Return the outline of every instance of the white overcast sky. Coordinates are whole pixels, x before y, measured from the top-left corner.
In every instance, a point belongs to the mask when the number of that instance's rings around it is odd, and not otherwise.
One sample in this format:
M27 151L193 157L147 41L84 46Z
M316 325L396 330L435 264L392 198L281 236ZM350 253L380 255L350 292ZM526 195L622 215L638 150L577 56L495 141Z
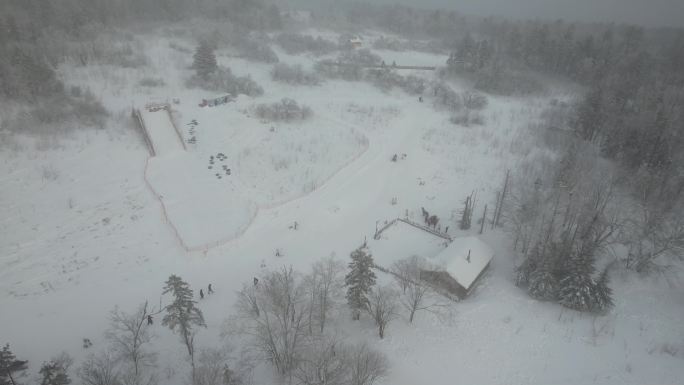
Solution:
M493 15L524 19L542 18L547 19L562 19L570 21L631 23L648 26L669 26L684 27L684 0L367 0L372 3L380 2L387 3L401 3L423 8L431 8L435 7L455 9L463 13L487 16Z

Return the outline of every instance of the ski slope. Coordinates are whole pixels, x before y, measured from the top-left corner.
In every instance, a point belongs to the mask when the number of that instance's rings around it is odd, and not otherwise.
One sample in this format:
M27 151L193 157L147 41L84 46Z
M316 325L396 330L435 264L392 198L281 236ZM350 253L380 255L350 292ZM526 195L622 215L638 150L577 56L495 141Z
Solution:
M202 171L203 165L197 158L186 152L182 140L173 123L169 112L165 110L151 112L146 109L140 113L154 150L155 156L147 160L145 167L145 181L161 204L163 216L182 248L188 251L202 251L234 239L248 226L255 213L254 204L244 197L236 183L232 181L225 183Z
M174 126L169 112L165 110L149 111L146 109L141 109L140 114L154 150L155 156L161 157L169 155L173 155L178 153L184 151L184 146Z

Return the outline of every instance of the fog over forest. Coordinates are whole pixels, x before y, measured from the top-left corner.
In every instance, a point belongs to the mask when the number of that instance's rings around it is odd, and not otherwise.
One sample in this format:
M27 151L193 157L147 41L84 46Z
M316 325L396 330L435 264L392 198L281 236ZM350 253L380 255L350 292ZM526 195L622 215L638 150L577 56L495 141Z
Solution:
M638 24L653 27L680 27L684 25L684 1L676 0L527 0L423 0L418 4L411 0L370 0L369 4L399 4L439 9L453 9L463 13L481 16L494 16L521 19L529 19L540 18L552 20L561 19L568 21L595 22L608 22ZM321 3L310 0L299 0L301 4ZM342 2L351 0L332 0L332 2Z

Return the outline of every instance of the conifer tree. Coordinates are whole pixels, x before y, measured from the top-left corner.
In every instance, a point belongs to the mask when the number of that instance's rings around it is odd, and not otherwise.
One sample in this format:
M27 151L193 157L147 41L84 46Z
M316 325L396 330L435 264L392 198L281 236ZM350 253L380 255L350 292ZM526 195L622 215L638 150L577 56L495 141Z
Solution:
M67 385L71 383L71 381L63 367L54 361L50 361L43 364L39 372L42 377L41 381L41 385Z
M207 78L210 74L216 71L218 67L216 57L214 52L214 48L209 42L205 41L201 41L194 54L193 59L194 59L192 68L196 70L197 75L203 78Z
M347 286L347 292L346 297L349 305L352 310L352 315L354 320L358 320L362 311L368 309L369 300L368 295L376 281L376 277L372 269L374 263L371 255L367 253L367 249L363 247L354 250L351 254L352 261L348 265L350 269L349 273L345 276L345 286Z
M538 263L537 267L529 276L529 281L528 292L531 297L541 300L553 301L558 299L558 278L554 275L555 259L553 253L548 253L551 255L541 256L537 257ZM535 248L535 252L539 253L539 248Z
M165 284L163 294L171 293L173 297L173 302L166 307L167 314L163 317L162 324L168 327L173 331L179 333L182 341L186 346L191 362L193 384L195 380L194 345L195 327L207 327L201 310L196 307L196 301L193 300L194 295L188 284L179 277L175 275L171 275Z
M612 308L614 304L612 297L612 289L608 286L609 282L609 270L612 265L608 265L604 270L596 283L596 291L595 312L603 312L608 310Z
M579 311L594 311L597 295L596 288L596 284L592 277L594 270L592 258L589 258L580 254L574 254L568 260L563 277L560 281L559 296L559 303L564 306Z
M15 379L28 369L28 361L17 359L15 355L11 352L9 344L6 344L0 352L0 385L18 385Z

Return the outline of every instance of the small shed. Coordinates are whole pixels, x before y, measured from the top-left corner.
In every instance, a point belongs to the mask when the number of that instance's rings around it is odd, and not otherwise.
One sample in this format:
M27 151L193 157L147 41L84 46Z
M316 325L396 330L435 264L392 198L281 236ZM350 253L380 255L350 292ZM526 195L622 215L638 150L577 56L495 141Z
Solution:
M494 254L492 249L478 238L473 236L454 239L444 250L434 257L434 261L437 268L433 270L423 270L419 273L421 279L462 299L468 295L489 266Z

